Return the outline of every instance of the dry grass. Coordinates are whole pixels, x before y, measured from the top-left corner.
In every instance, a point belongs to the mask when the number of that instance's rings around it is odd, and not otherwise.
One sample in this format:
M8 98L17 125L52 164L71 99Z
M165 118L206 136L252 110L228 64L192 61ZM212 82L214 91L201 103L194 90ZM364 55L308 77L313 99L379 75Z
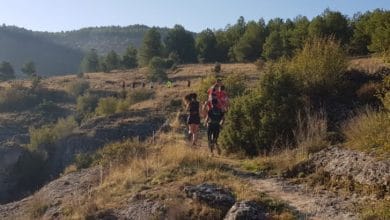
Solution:
M348 69L355 69L366 73L373 74L377 72L383 68L384 67L386 67L386 65L383 61L383 59L379 58L371 57L373 58L361 58L353 59L349 61Z
M347 142L345 144L346 147L367 152L371 152L380 157L387 158L390 152L390 117L389 113L385 112L377 112L371 109L367 108L367 109L362 110L353 118L344 124L343 128L343 132L347 138Z
M264 195L254 190L244 179L234 176L227 168L227 162L231 159L223 158L209 157L207 149L194 149L187 146L180 134L174 133L166 133L159 135L158 144L150 146L144 157L137 157L124 163L109 168L109 174L98 188L95 189L90 198L84 198L80 203L69 206L69 217L76 218L90 215L98 210L106 210L111 208L120 207L121 204L133 195L141 193L147 198L164 203L169 209L169 216L192 218L202 216L206 219L214 219L222 216L219 210L196 203L189 203L183 196L182 188L187 185L193 185L207 182L217 184L232 190L238 200L253 200L264 203L277 204L281 207L281 204L275 202ZM289 211L286 208L273 213L277 214L288 215Z

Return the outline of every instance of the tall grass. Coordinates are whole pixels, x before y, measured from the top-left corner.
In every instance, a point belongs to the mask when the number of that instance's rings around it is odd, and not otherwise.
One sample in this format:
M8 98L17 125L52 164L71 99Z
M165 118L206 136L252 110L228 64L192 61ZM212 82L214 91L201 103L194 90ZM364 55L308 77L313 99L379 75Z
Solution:
M387 112L378 112L374 110L369 108L364 109L359 111L357 115L346 122L343 126L343 132L347 140L345 144L346 147L367 152L371 152L376 154L378 156L388 156L390 152L390 114Z

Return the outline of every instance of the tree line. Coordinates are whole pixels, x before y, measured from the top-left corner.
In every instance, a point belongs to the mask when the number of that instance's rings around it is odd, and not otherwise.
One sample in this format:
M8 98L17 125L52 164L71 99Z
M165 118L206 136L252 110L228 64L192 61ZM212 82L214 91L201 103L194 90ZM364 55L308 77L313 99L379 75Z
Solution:
M100 70L107 71L120 67L131 68L138 66L147 66L153 57L161 57L175 63L214 62L251 62L259 59L274 60L284 56L291 57L294 52L301 49L307 40L320 37L324 38L331 37L340 42L344 50L351 56L364 55L372 53L383 53L390 50L390 11L381 9L355 14L351 19L339 12L326 9L323 13L310 20L304 16L298 16L292 19L273 18L266 23L262 18L257 21L245 21L244 17L240 17L234 25L228 25L223 29L215 30L207 29L195 35L180 25L176 25L166 33L163 39L157 28L151 28L145 34L139 50L130 45L126 52L121 56L112 51L104 57L98 57L96 50L92 50L87 54L82 63L83 71L91 72Z

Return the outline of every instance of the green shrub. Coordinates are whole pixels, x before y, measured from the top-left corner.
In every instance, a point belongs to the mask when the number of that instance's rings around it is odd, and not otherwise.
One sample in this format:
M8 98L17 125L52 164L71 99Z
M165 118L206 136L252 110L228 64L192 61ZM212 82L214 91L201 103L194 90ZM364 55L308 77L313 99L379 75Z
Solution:
M293 131L296 127L296 117L301 105L301 98L300 86L298 82L292 75L287 73L282 69L271 69L269 73L265 74L260 83L260 88L245 95L234 99L226 116L226 123L221 133L221 145L228 153L233 152L244 152L249 155L257 154L269 150L273 147L293 141Z
M84 94L90 87L90 86L89 82L83 79L79 79L69 84L66 89L69 94L75 97L77 97Z
M235 73L227 76L226 79L223 80L223 84L225 85L227 93L228 93L230 99L244 94L246 88L245 77L244 75Z
M94 164L100 164L104 165L111 164L122 164L129 161L134 158L143 158L146 154L146 147L144 144L137 141L129 140L125 140L127 141L112 143L107 145L98 151L94 156Z
M377 112L371 109L366 109L358 114L358 115L346 122L343 128L343 132L347 140L345 144L347 147L367 152L372 152L379 156L389 154L390 152L390 112Z
M130 104L127 100L119 99L112 97L106 97L108 98L103 98L99 99L99 101L95 110L96 115L101 116L106 116L126 111L129 109Z
M198 100L202 101L202 102L207 100L208 99L208 95L207 92L210 87L215 83L217 79L216 78L214 75L209 75L206 77L201 79L200 83L197 85L197 89Z
M77 154L75 158L75 164L77 168L77 170L84 169L90 167L93 162L93 157L87 154Z
M381 99L383 106L385 110L390 112L390 76L386 76L384 79L379 92L379 98Z
M159 57L153 57L150 61L148 67L148 78L149 80L154 82L157 81L164 81L168 79L166 71L166 64L165 60Z
M328 97L338 92L342 83L342 78L347 66L346 57L342 47L341 48L340 43L331 38L327 39L322 39L316 38L306 43L302 50L297 53L292 59L290 63L290 71L295 74L303 84L306 94L314 99Z
M37 96L28 89L21 87L11 87L0 91L0 112L13 111L20 111L28 109L35 106L39 104L39 100Z
M69 117L65 119L59 119L56 124L51 124L45 125L39 128L29 127L30 142L27 147L30 151L42 153L42 155L46 158L48 153L49 153L53 150L52 147L54 143L58 140L66 137L70 135L78 125L73 117Z
M76 109L78 114L84 117L90 114L95 111L96 108L98 103L98 97L89 93L86 94L81 96L80 95L77 99L77 104Z
M128 91L127 94L127 100L130 105L147 100L152 98L154 94L154 92L153 90L149 90L144 88L139 88L141 89L132 90Z
M107 116L115 113L116 112L117 104L117 99L113 97L109 97L105 98L100 98L98 102L97 108L95 109L95 113L98 115L103 116Z
M61 110L59 106L58 106L52 101L42 100L44 101L37 106L37 110L43 115L48 114L54 114Z

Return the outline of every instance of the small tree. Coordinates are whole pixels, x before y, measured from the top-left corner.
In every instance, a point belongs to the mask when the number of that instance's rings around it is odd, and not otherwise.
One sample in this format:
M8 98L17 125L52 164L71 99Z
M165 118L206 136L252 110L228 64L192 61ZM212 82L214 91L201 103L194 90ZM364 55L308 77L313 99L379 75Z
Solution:
M25 63L22 68L23 69L21 69L23 73L31 77L32 75L36 73L36 68L34 62L30 61L26 63Z
M122 58L122 66L127 69L129 69L134 68L138 66L137 55L137 49L132 46L134 45L129 45L125 53Z
M91 49L85 56L82 61L80 65L81 65L81 70L84 72L95 72L99 71L99 57L97 53L96 49Z
M139 52L139 61L142 66L144 66L148 65L152 58L156 56L161 56L162 52L161 36L157 29L158 28L152 28L146 32L141 46Z
M0 81L3 80L7 80L15 78L14 71L14 70L11 64L8 62L3 61L0 65Z
M104 63L105 63L107 68L107 72L111 72L110 71L118 68L120 63L120 59L116 52L112 50L106 55Z
M167 74L165 71L165 67L166 65L165 60L159 57L153 57L150 62L149 65L149 74L148 76L149 80L154 81L163 81L167 79Z

